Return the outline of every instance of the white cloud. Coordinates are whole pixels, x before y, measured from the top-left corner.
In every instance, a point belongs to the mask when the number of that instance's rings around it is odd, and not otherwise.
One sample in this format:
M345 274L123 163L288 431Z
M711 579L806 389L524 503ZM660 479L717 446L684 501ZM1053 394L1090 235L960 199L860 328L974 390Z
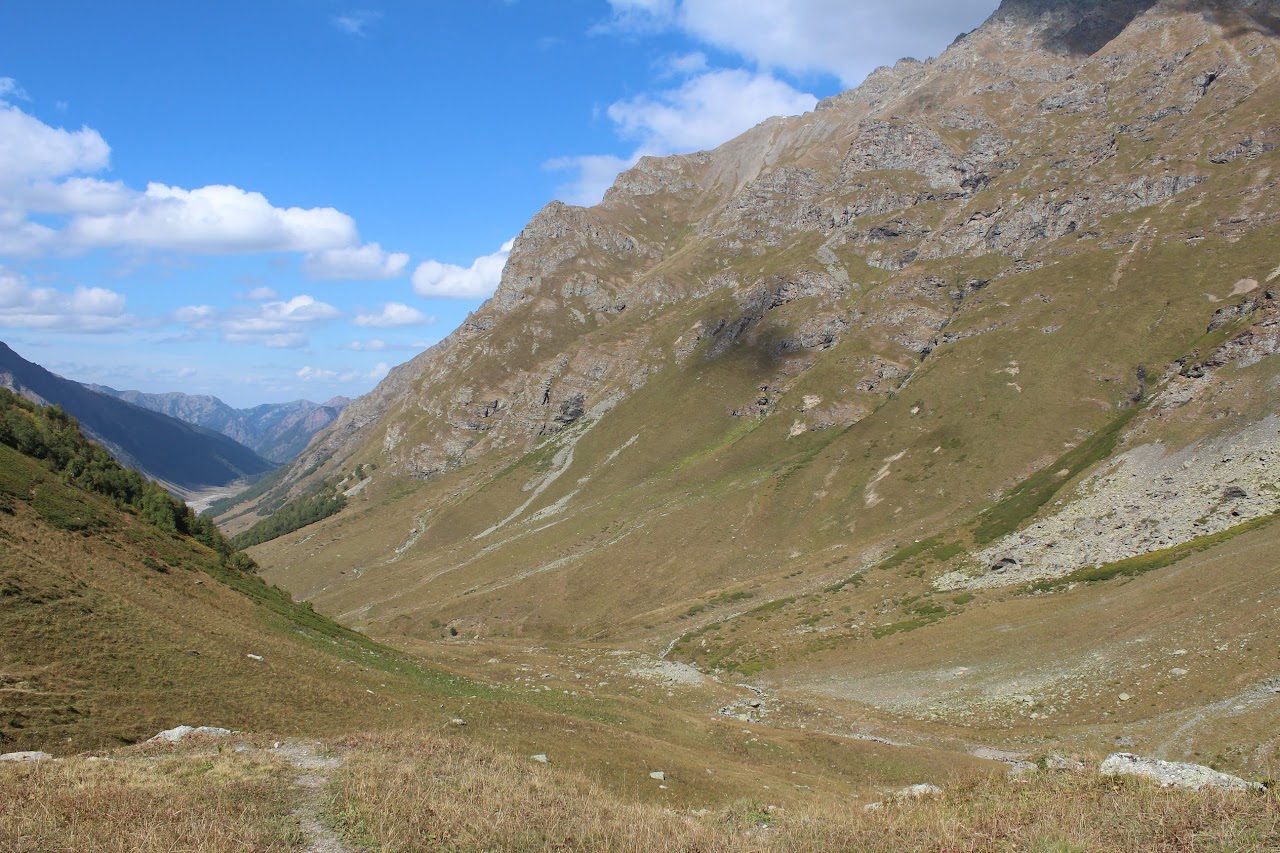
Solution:
M297 378L305 382L312 382L328 384L348 383L358 381L379 381L387 375L390 369L388 363L380 362L375 367L368 371L351 370L343 371L305 366L299 369L295 374Z
M89 177L73 177L58 181L42 181L30 184L15 197L27 210L46 213L67 214L103 215L126 211L138 196L121 182L108 182Z
M98 132L85 127L76 132L51 127L10 104L0 101L0 191L9 196L14 187L31 182L56 178L78 172L92 172L109 166L110 148Z
M386 341L376 339L366 341L353 341L343 347L344 349L359 352L380 352L388 349L388 345Z
M719 69L698 74L674 89L617 102L608 107L607 113L623 137L639 141L644 154L666 154L691 151L717 146L749 129L770 116L799 114L813 109L818 101L814 95L803 93L771 75L735 69Z
M435 319L418 310L402 303L386 303L379 314L359 314L354 321L354 325L361 327L374 328L388 328L430 324Z
M216 318L216 310L213 306L205 305L194 305L180 308L173 312L171 318L174 322L191 325L198 328L207 326Z
M21 100L30 100L29 95L18 85L17 81L9 77L0 77L0 102L4 102L11 97Z
M273 288L266 286L257 286L250 290L244 297L250 301L263 301L276 299L278 294Z
M362 37L367 35L369 27L383 17L382 12L361 9L335 16L331 22L340 30L350 35Z
M709 62L705 53L699 51L691 53L670 56L660 61L657 66L663 77L674 77L689 76L703 72L710 68Z
M229 343L254 344L277 349L304 349L309 343L309 329L341 317L342 312L335 307L307 295L300 295L287 300L273 300L224 312L207 305L194 305L181 308L170 315L170 320L200 331L216 331Z
M403 275L409 262L408 254L387 252L376 242L361 246L322 250L308 254L303 263L303 269L307 276L314 280L337 281L363 281L393 279Z
M507 241L498 252L478 258L467 268L451 264L446 264L431 260L421 263L414 272L412 279L415 292L424 297L477 298L486 298L495 292L500 281L502 272L513 245L514 241Z
M68 242L81 247L125 246L215 254L251 252L310 252L350 245L357 241L356 226L350 217L332 208L276 208L262 194L224 185L214 185L192 190L152 183L122 212L74 217L65 231Z
M0 266L0 327L32 329L76 333L100 333L120 331L137 325L139 320L126 312L126 299L122 294L104 288L78 286L69 291L43 287L32 287L25 278Z
M240 253L285 252L309 253L307 263L317 278L387 278L403 274L409 259L402 254L385 252L375 243L361 245L355 223L349 216L331 207L303 208L274 206L260 193L229 185L213 185L190 189L152 182L143 191L94 175L110 167L111 148L97 131L87 127L76 130L52 127L4 99L21 93L12 78L0 78L0 255L28 255L107 248L143 249L216 255Z

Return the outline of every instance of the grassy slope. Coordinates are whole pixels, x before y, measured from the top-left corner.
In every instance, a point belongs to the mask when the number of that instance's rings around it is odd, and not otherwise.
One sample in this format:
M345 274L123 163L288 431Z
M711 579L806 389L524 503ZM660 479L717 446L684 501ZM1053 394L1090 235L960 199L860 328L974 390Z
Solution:
M256 578L223 569L212 552L185 538L165 534L107 502L65 485L41 466L1 446L0 591L5 607L0 613L0 745L4 751L32 749L63 753L135 742L180 723L312 737L355 729L383 731L411 723L444 727L459 713L469 720L467 734L506 750L553 752L558 760L633 794L635 769L660 760L685 769L692 784L678 792L679 799L720 802L749 793L762 784L793 788L798 773L825 798L865 789L872 779L897 782L980 773L985 762L925 749L895 750L872 744L845 744L828 736L784 731L765 734L745 747L731 722L705 714L726 696L726 689L710 684L693 700L662 701L663 692L640 685L633 691L548 689L544 680L531 688L499 678L467 679L434 669L341 628Z
M206 851L336 849L340 836L357 849L396 851L707 851L939 851L1066 851L1197 850L1259 853L1280 844L1280 801L1274 791L1262 794L1164 790L1142 781L1100 777L1090 772L1040 774L1015 781L991 775L949 780L942 795L920 800L893 800L888 789L836 802L810 796L783 801L775 790L759 789L747 798L693 809L662 802L660 782L643 774L653 800L624 797L581 772L506 755L428 730L393 734L361 734L309 748L328 755L333 767L305 771L322 789L307 789L284 753L254 738L115 751L108 762L77 758L31 765L0 765L0 847L7 849L80 849L157 852L184 848ZM295 809L313 809L330 830L300 825ZM684 774L669 771L665 784L679 784Z

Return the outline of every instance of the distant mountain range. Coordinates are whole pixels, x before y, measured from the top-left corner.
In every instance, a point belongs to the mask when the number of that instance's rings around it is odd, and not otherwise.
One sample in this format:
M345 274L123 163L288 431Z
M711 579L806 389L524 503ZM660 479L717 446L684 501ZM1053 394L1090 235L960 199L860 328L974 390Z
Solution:
M21 357L0 341L0 384L36 402L59 406L78 420L87 435L104 446L123 464L134 467L165 485L180 491L194 491L209 487L224 485L271 471L275 465L244 445L222 434L90 389L81 384L61 377Z
M193 395L177 392L155 394L136 391L122 391L103 385L86 385L89 389L177 419L221 433L248 447L266 459L278 463L288 463L305 448L314 434L332 422L352 400L344 397L336 397L319 404L304 400L278 404L266 404L247 409L235 409L216 397L207 395Z

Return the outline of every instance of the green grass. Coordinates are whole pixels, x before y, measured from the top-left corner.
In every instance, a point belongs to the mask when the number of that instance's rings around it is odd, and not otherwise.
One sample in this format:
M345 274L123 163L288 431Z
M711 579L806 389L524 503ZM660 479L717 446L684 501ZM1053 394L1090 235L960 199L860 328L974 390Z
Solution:
M213 502L204 514L214 517L223 515L232 509L260 498L283 481L289 470L288 466L284 465L264 475L253 483L248 489L236 495Z
M35 486L32 498L32 506L43 520L60 529L69 531L86 533L108 526L108 517L90 502L86 501L75 492L59 483L43 483Z
M1143 407L1136 405L1129 408L1087 439L1021 483L997 503L982 514L980 520L973 530L974 542L980 545L987 544L1013 532L1034 515L1057 494L1066 483L1113 453L1125 428Z
M889 570L903 565L918 558L925 557L932 561L945 561L963 553L968 549L961 543L948 543L938 536L923 539L900 548L876 566L882 570Z

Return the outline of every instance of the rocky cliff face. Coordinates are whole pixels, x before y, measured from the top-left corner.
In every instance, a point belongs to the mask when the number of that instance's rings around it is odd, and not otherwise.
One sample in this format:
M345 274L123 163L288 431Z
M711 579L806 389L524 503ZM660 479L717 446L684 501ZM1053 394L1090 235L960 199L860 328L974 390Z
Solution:
M386 494L418 480L414 501L397 503L396 530L344 527L361 565L315 569L314 553L281 542L282 578L363 619L413 626L427 612L462 619L482 630L613 630L621 612L643 621L648 608L801 564L832 565L830 554L867 563L903 544L966 524L995 499L1148 398L1169 368L1252 322L1239 312L1214 328L1215 312L1242 303L1238 280L1265 280L1277 263L1277 3L1174 0L1007 0L987 22L929 62L903 61L801 117L770 120L714 151L639 162L594 209L549 204L518 237L497 293L445 341L394 371L375 392L353 403L298 459L280 491L299 490L360 463L375 463ZM1163 426L1141 414L1133 427L1173 441L1196 430L1172 416ZM512 603L511 586L526 602L559 595L563 610ZM1264 417L1251 403L1212 428L1244 427L1242 412ZM1243 382L1257 389L1270 363L1264 358Z

